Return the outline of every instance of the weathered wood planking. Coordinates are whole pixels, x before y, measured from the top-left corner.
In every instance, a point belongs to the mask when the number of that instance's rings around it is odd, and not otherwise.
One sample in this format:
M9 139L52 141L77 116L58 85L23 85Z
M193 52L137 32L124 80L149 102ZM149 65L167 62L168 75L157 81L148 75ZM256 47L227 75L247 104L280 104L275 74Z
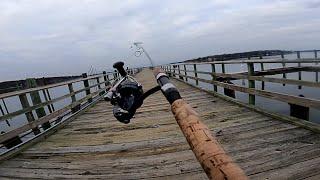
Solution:
M154 178L165 179L203 179L207 178L194 156L173 117L168 104L159 91L146 100L142 108L138 110L132 122L126 126L116 121L112 114L111 105L103 101L100 102L52 136L23 152L18 156L0 164L0 177L5 178L44 178L48 179L59 178L73 178L130 179ZM183 96L201 115L203 120L217 137L226 150L252 179L317 179L320 175L320 136L310 131L268 117L248 109L223 100L178 81L173 80ZM150 70L145 70L136 76L144 86L145 91L156 84Z

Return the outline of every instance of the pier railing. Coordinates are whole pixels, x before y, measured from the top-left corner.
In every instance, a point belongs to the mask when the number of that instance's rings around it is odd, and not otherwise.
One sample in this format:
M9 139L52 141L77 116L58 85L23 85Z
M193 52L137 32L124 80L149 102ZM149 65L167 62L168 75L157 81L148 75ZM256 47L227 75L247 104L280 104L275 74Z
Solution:
M1 94L0 97L1 102L0 107L1 112L0 121L3 126L7 123L7 131L2 131L0 137L1 151L2 155L9 151L8 150L13 149L46 132L63 123L64 120L73 115L78 113L87 106L91 104L102 97L105 92L115 80L116 80L121 76L116 72L109 73L103 72L102 74L87 76L87 73L82 74L82 78L67 81L38 87L35 83L34 79L27 79L28 89ZM13 112L9 112L6 101L14 97L19 99L22 109L17 109ZM24 116L28 122L18 127L10 128L10 121L17 116ZM68 94L63 95L58 97L52 98L50 91L55 88L67 88ZM58 102L64 102L65 106L57 108L53 105ZM76 83L80 83L82 88L78 90L73 89ZM132 74L138 71L137 69L128 70L128 73ZM76 97L76 94L85 93L82 97Z
M223 88L224 97L230 100L241 103L237 98L235 92L240 92L248 94L248 102L245 104L256 109L256 96L258 96L273 100L284 102L290 105L290 115L296 118L307 120L309 120L309 107L320 111L320 99L308 98L301 96L267 90L265 90L265 82L283 84L298 85L299 89L303 86L315 88L320 88L319 77L320 66L318 66L320 59L313 58L307 59L298 58L294 60L278 59L235 60L223 61L212 61L196 63L180 63L161 66L162 69L171 76L186 82L192 85L199 87L199 82L212 85L209 91L221 96L218 92L218 87ZM232 64L237 64L244 68L244 72L233 73L229 73L226 71L226 67ZM301 73L303 71L313 72L315 76L315 82L302 80ZM298 80L294 79L287 79L286 74L293 72L298 72ZM248 82L241 85L234 84L231 80L244 80ZM265 64L277 64L280 68L271 68L265 69ZM267 77L265 76L279 74L283 76L282 78L274 77ZM261 82L261 87L257 88L256 85L257 80ZM198 77L202 75L207 75L207 78ZM221 72L217 72L217 67L220 66L219 68ZM316 127L316 131L319 131L320 129ZM193 79L193 83L189 81ZM286 67L288 65L291 67Z

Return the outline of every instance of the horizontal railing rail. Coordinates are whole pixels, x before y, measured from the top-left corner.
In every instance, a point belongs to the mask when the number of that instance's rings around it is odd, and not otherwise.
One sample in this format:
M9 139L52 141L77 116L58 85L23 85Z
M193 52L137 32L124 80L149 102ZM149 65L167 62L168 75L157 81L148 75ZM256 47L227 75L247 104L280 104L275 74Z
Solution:
M277 60L271 59L249 60L239 60L198 62L178 63L171 64L160 66L169 75L193 85L194 82L199 88L199 82L207 84L212 84L213 92L218 94L222 93L229 98L235 99L235 101L241 102L236 96L236 92L248 94L248 100L247 105L256 106L256 96L287 103L290 108L290 115L298 119L309 120L309 107L320 111L320 100L315 97L305 97L302 95L295 95L282 92L277 92L271 89L265 90L265 82L287 85L297 85L300 90L302 86L314 88L320 88L319 77L320 65L319 67L320 59L316 57L314 58L289 60L283 59ZM302 80L302 71L305 71L315 73L315 80ZM228 64L238 64L240 72L226 73ZM298 76L297 79L287 79L287 73L297 72ZM247 80L247 83L241 85L232 83L233 80ZM278 64L282 64L282 68L272 69L270 64ZM297 65L286 67L286 63L296 63ZM274 75L276 74L282 75L282 77L268 77L268 75ZM257 81L262 82L258 89L256 85ZM218 91L218 87L222 88L224 92ZM265 68L265 64L269 64L269 68ZM218 65L221 72L217 72ZM210 86L205 86L204 88L210 89ZM188 80L194 80L191 82ZM256 66L256 64L261 66Z
M0 142L3 142L11 139L15 137L19 134L23 133L29 130L36 128L44 123L45 123L51 120L52 119L64 114L65 113L73 108L77 107L77 106L91 98L93 98L101 92L105 91L106 89L107 88L103 88L98 91L91 94L81 99L76 102L69 105L48 115L31 122L22 126L18 128L8 132L0 136Z
M235 79L243 79L259 81L269 82L285 84L299 85L303 86L314 87L320 87L320 83L316 82L306 81L302 80L286 79L274 78L270 77L258 76L251 76L239 74L230 74L220 73L216 73L201 71L197 71L198 74L205 74L213 76L226 78ZM185 71L183 70L179 70L182 72L193 72L191 73L195 72L190 70ZM180 74L175 74L178 75Z
M173 74L177 75L202 82L213 84L221 87L229 89L254 95L257 95L268 98L285 102L298 105L316 108L316 109L320 109L320 100L313 99L290 95L268 91L256 89L240 86L226 83L212 80L208 80L201 78L183 75L176 73Z
M49 105L67 98L75 95L82 92L98 86L105 83L105 81L98 83L82 89L75 91L70 93L48 101L37 104L14 112L6 114L0 117L0 122L13 117L16 116L23 114L30 111L35 110L42 107ZM110 79L111 81L114 79Z
M65 115L70 114L74 114L81 110L82 106L92 103L93 100L100 96L104 95L106 91L114 82L120 78L119 72L112 72L108 73L104 72L102 74L87 76L85 72L81 78L53 84L37 87L32 80L29 82L31 87L23 90L0 94L0 100L2 101L2 105L0 104L1 111L0 122L6 121L8 126L9 126L13 118L24 114L27 122L18 127L12 128L7 128L7 130L1 132L0 139L0 152L4 153L19 145L29 140L24 137L33 133L34 136L51 129L49 128L60 123ZM10 113L7 106L7 99L12 97L17 97L19 98L22 109L17 109ZM52 90L58 87L63 87L68 89L68 94L67 94L52 98L49 90ZM68 98L71 98L71 102L56 110L55 103L64 101ZM74 90L73 84L83 82L82 86L79 90ZM139 71L139 69L129 69L127 73L133 74ZM77 98L76 95L85 92L85 94ZM41 91L45 100L39 95ZM34 112L37 116L37 119L34 115ZM16 105L16 109L20 106Z
M6 93L0 94L0 99L6 98L19 95L20 94L30 93L30 92L43 90L48 89L65 85L72 83L81 82L79 81L89 80L97 78L100 78L104 76L104 75L93 75L95 76L90 76L86 78L80 78L73 80L71 80L63 82L38 87L25 89L23 90L17 91ZM109 75L113 75L113 73L109 73L105 75Z

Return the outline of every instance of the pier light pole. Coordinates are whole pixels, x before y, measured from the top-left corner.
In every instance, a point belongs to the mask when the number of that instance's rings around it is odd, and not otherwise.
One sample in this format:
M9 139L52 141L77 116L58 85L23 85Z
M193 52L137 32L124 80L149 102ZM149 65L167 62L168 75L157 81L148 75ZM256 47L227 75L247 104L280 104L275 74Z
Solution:
M134 42L134 44L133 42L134 46L136 46L137 50L135 52L135 56L138 57L143 53L144 53L150 62L153 68L155 65L149 54L147 52L143 47L142 44L144 43L140 42Z

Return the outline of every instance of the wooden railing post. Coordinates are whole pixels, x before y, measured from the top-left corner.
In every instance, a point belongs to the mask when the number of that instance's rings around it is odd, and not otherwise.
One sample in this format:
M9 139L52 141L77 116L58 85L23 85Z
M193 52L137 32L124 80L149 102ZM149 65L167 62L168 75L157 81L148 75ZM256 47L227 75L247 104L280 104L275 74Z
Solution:
M6 114L5 113L3 109L1 103L0 105L0 109L2 116ZM11 125L8 120L7 118L6 120L5 120L8 126L12 126ZM3 98L2 101L4 102ZM8 115L8 110L7 113Z
M43 89L42 92L45 99L45 101L49 101L48 97L46 93L45 89ZM47 107L50 113L53 113L53 110L50 104L48 105L47 106Z
M302 80L302 73L300 69L298 72L298 80ZM303 87L300 85L299 84L298 89L301 89ZM299 67L301 67L301 63L299 61L298 66ZM300 58L300 52L299 54L299 60ZM298 52L299 52L299 51L298 50Z
M78 111L79 109L80 111L80 104L76 106L72 108L71 107L71 112L74 113ZM72 83L69 83L68 86L69 92L70 94L74 93L74 91ZM72 104L73 103L77 102L76 101L76 96L75 95L71 95Z
M254 74L254 64L252 63L247 63L248 71L248 76L253 76ZM254 105L255 105L255 95L249 94L249 104ZM255 81L253 80L249 80L249 88L255 88Z
M97 86L100 91L101 88L100 81L100 77L98 77L96 78L97 84Z
M22 106L22 108L29 108L30 106L30 105L27 98L26 94L20 94L19 96L20 102ZM29 122L35 121L35 119L31 111L27 112L26 111L25 115L27 119L28 123ZM39 128L37 127L36 127L32 129L32 131L34 134L35 135L39 134L40 132Z
M194 70L194 75L196 79L196 85L199 85L199 80L197 79L198 77L197 69L196 64L193 64Z
M3 104L7 114L9 114L9 111L7 107L6 103L4 99L2 99L2 102Z
M173 65L173 77L176 77L176 65Z
M261 82L262 90L266 89L265 88L265 82L263 81ZM261 71L264 71L264 64L262 63L260 63Z
M74 93L74 91L72 83L70 83L69 82L68 87L70 94ZM75 95L71 95L71 97L72 103L76 102L76 96Z
M261 51L259 51L259 59L263 59L263 56Z
M98 85L97 86L99 91L101 89L100 78L101 77L97 77L96 80ZM106 92L102 91L98 94L101 96ZM128 71L128 73L129 73L129 72Z
M225 70L225 64L221 64L222 73L223 73L227 72Z
M234 98L236 98L235 95L235 91L231 89L225 88L224 89L224 95ZM222 66L222 73L225 74L226 72L225 68L225 64L221 64ZM233 84L229 79L225 79L224 82L224 83Z
M286 67L286 63L283 62L282 65L283 69L284 68ZM283 76L283 78L286 79L286 73L284 71ZM282 85L285 86L285 84Z
M216 75L213 73L216 73L215 64L211 64L212 72L212 81L216 81ZM213 84L214 91L217 92L217 85L215 85Z
M49 100L52 100L49 89L47 89L45 90ZM52 102L51 107L52 111L55 111L55 108Z
M285 73L283 73L282 76L282 78L286 79L287 78L287 74ZM281 59L284 60L284 54L282 50L281 53ZM283 69L284 68L286 67L286 63L283 62L282 65ZM284 86L287 84L282 84Z
M314 55L315 59L319 59L318 58L317 50L314 50ZM318 65L318 62L316 62L315 65Z
M84 83L84 87L87 88L89 87L89 81L88 80L84 80L83 83ZM91 93L90 89L88 89L84 92L86 92L86 95L90 95ZM87 78L87 76L88 78L87 73L83 73L82 76L83 78ZM88 101L90 104L92 102L92 98L89 98Z
M7 107L6 103L4 99L1 99L4 107L6 111L7 114L9 114L9 111ZM6 115L5 114L3 110L1 105L0 104L0 109L2 113L2 115ZM6 119L6 122L8 126L11 126L11 124L10 124L8 119Z
M49 99L47 92L48 89L43 89L42 91L45 101L47 101L51 100L51 96ZM49 111L49 113L53 113L54 111L54 109L53 104L48 104L47 107ZM46 79L43 77L43 84L46 85L47 85ZM49 94L49 91L48 92Z
M106 75L106 71L103 71L103 76L105 83L106 88L109 84L109 78L107 74Z
M264 65L265 64L261 63L260 64L261 71L264 71Z
M0 110L2 114L2 116L5 115L5 114L1 105L0 103Z
M42 103L40 96L39 91L32 91L34 92L30 92L30 94L33 105L36 105ZM35 111L39 119L40 118L46 116L46 113L43 107L39 107L41 108L37 108ZM37 84L35 79L26 79L27 87L29 88L33 88L37 87ZM44 130L45 130L51 127L51 126L50 122L46 122L41 125Z
M186 65L184 65L184 70L185 78L186 82L188 82L187 73Z
M284 59L284 53L285 52L281 51L281 58Z
M181 76L181 74L180 65L177 65L178 67L179 79L182 79L183 81L183 76Z
M300 69L298 72L298 79L301 80L301 76L302 76ZM297 57L300 61L301 56L300 55L300 51L297 51ZM299 67L301 67L301 63L299 61L298 66ZM302 87L303 86L298 86L298 89L301 89Z
M300 51L297 51L297 58L300 59L301 57Z

